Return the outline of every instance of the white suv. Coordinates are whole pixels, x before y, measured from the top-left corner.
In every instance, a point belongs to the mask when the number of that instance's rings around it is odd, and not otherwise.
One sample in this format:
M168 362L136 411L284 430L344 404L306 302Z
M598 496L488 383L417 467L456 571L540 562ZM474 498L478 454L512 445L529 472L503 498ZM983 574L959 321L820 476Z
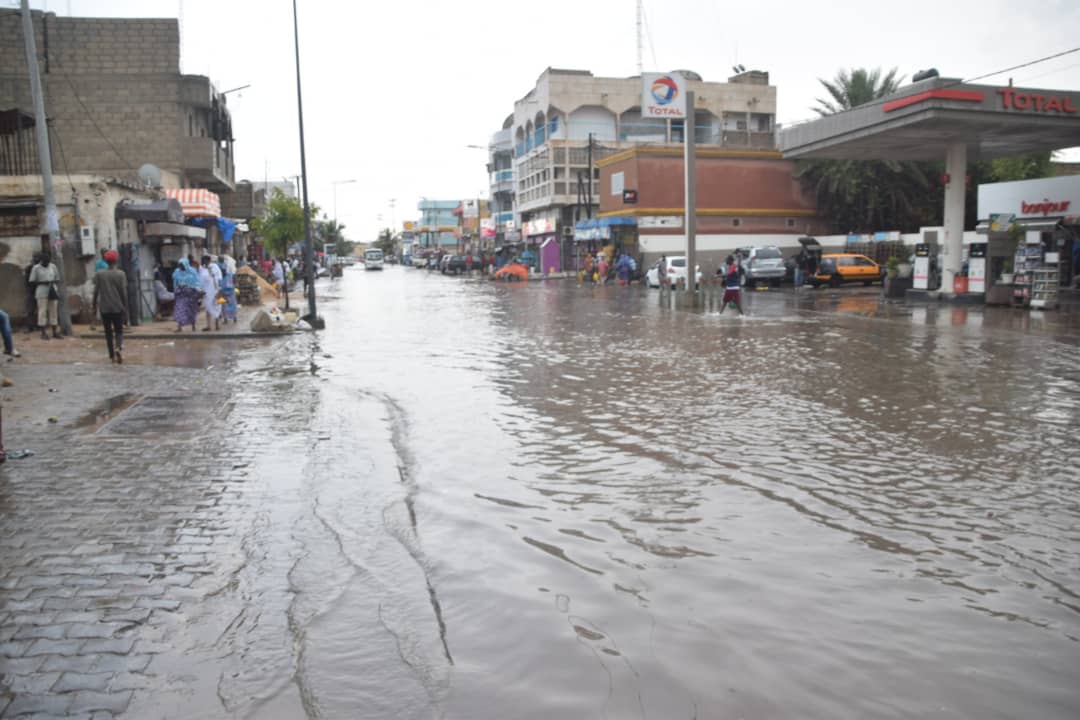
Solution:
M666 260L666 277L668 284L672 287L677 287L680 280L685 284L687 274L686 270L687 260L685 256L668 256ZM646 273L646 283L649 287L660 288L658 267L659 261ZM700 265L696 265L696 286L700 286L702 278Z

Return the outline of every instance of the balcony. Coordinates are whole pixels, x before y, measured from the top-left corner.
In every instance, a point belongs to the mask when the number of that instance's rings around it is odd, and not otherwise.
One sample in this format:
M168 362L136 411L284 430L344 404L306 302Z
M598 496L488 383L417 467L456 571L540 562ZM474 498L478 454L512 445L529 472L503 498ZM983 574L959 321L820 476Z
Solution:
M234 189L234 167L229 149L221 147L220 143L210 138L202 137L184 137L182 141L182 168L189 183L201 185L215 192L227 192Z
M514 170L500 170L489 174L490 191L494 193L503 192L512 192L514 188Z

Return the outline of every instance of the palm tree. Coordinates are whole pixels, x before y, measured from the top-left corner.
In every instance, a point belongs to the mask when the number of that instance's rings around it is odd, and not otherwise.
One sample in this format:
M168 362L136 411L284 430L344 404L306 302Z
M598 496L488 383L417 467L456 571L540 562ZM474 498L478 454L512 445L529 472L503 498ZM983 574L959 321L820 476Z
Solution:
M818 107L813 109L822 116L832 115L882 98L895 92L904 78L897 75L899 69L893 68L882 79L880 68L869 71L862 67L851 71L840 70L833 81L818 79L828 92L831 99L817 99Z
M804 160L798 162L796 175L814 195L820 212L830 221L837 232L867 232L879 230L913 230L926 221L928 205L933 205L933 173L928 163L887 161L839 160ZM895 92L903 80L895 67L883 76L880 69L870 70L859 68L849 71L840 71L832 81L820 79L828 94L828 98L818 98L814 110L823 117L846 111L880 99Z

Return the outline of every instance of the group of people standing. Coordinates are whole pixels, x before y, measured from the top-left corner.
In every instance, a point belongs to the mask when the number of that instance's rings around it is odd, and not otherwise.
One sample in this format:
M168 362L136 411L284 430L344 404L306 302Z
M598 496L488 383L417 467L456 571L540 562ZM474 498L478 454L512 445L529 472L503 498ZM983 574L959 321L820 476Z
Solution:
M237 265L235 260L229 256L213 257L205 254L200 261L190 255L186 258L181 258L172 276L174 301L173 318L177 324L176 332L182 332L184 327L188 325L195 331L199 313L204 311L206 322L203 332L219 329L222 321L236 323L238 308L235 279Z
M627 285L633 280L637 270L637 263L629 253L619 253L610 263L608 254L600 251L595 258L589 253L585 257L582 279L587 282L593 282L601 284L605 284L613 278L621 285Z

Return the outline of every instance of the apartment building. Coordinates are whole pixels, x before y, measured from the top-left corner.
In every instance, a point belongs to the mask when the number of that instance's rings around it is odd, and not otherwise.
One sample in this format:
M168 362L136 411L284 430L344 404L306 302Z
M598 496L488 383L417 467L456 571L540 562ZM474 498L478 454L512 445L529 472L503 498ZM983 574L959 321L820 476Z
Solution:
M448 250L458 245L461 232L461 215L458 209L462 204L460 200L430 200L425 198L418 203L417 208L420 213L420 219L415 231L418 235L422 246L431 248Z
M520 233L514 219L515 196L513 131L512 133L513 115L509 115L504 122L502 129L493 134L489 142L489 160L488 164L489 180L489 205L494 224L496 245L501 245L508 240L513 241L520 239Z
M133 179L139 167L149 162L164 171L163 177L183 187L204 188L222 194L234 188L232 120L224 97L205 75L181 75L179 28L177 19L86 18L60 17L53 13L33 11L32 16L46 109L49 118L54 170ZM20 10L0 9L0 110L32 111L32 106Z
M683 143L685 129L683 120L641 117L641 77L609 78L595 76L589 71L547 68L525 96L515 102L513 114L491 141L492 172L497 173L495 162L508 130L512 147L512 176L493 175L492 194L508 179L513 183L513 223L528 243L540 245L553 239L571 238L575 221L596 214L599 204L599 159L633 147L675 145ZM723 82L709 82L693 71L680 70L696 96L693 129L699 146L743 150L773 150L775 143L776 88L770 85L768 73L754 70L740 73Z

